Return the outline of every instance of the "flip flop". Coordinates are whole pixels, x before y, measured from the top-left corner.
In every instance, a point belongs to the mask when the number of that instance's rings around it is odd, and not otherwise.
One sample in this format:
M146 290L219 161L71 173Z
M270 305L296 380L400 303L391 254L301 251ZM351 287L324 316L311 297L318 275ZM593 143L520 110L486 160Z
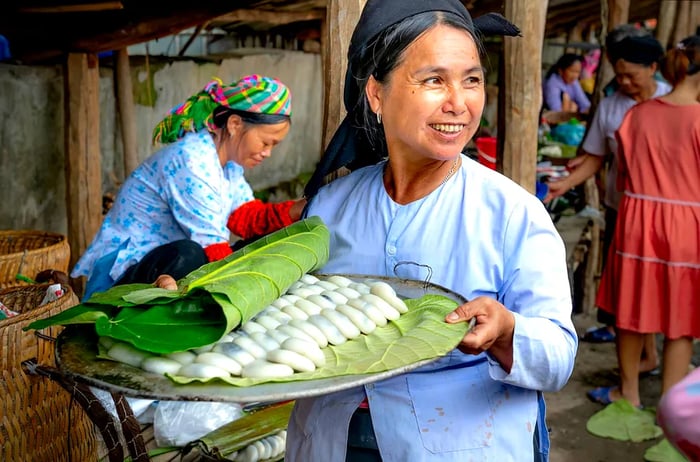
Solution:
M586 393L588 398L592 401L598 403L605 405L608 405L614 402L611 398L610 394L612 390L618 389L618 386L611 386L609 387L600 387L590 390Z
M592 401L598 403L602 404L606 406L613 403L618 400L611 400L611 392L618 389L618 386L611 386L609 387L600 387L590 390L586 393L588 398ZM643 410L644 406L642 404L635 406L638 409Z
M580 340L592 343L605 343L614 342L616 337L616 333L611 333L606 326L587 331L585 334Z

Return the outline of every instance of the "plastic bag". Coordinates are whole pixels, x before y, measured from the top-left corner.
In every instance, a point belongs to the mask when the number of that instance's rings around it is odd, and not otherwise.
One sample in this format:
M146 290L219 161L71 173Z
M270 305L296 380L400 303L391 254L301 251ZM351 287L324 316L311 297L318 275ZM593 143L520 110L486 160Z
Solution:
M132 398L127 397L126 399L132 410L134 416L140 424L144 424L153 422L152 408L158 402L153 400ZM90 387L91 391L100 402L106 411L110 413L117 423L120 421L115 404L110 392L94 387Z
M572 146L578 146L583 140L585 132L585 126L574 119L568 123L560 124L554 127L551 134L553 140Z
M193 401L160 401L156 408L153 421L154 435L158 447L176 446L181 447L194 440L198 439L221 426L241 417L243 413L240 405L233 403L203 402Z

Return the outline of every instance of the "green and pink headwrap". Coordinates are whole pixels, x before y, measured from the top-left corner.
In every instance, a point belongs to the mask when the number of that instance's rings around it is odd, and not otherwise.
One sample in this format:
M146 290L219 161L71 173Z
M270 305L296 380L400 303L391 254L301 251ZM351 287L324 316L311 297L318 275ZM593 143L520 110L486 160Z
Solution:
M196 132L206 127L211 132L218 128L214 122L214 113L216 109L222 106L239 112L291 117L291 95L289 89L283 83L276 79L255 74L247 76L229 86L225 86L220 79L216 78L207 84L203 90L187 99L184 103L172 109L169 115L164 118L155 128L153 134L153 143L171 143L181 138L188 132Z

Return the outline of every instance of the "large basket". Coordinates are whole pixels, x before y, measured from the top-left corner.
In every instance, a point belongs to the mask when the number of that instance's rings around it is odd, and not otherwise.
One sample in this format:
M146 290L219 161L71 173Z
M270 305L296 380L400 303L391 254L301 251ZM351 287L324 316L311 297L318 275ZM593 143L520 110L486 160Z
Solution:
M48 284L20 286L0 290L0 302L20 314L0 321L0 461L45 461L88 462L97 460L97 443L93 425L83 410L57 382L43 376L26 374L21 367L22 361L35 359L38 365L55 366L54 342L42 336L55 338L62 328L57 326L41 330L42 338L33 331L24 332L22 328L35 320L59 313L77 304L78 298L69 287L64 287L65 294L55 301L39 306L46 292Z
M19 273L33 279L39 272L49 269L60 271L67 273L70 261L70 249L66 236L61 234L43 231L23 230L5 230L0 232L0 289L27 284L26 282L18 281L16 277Z

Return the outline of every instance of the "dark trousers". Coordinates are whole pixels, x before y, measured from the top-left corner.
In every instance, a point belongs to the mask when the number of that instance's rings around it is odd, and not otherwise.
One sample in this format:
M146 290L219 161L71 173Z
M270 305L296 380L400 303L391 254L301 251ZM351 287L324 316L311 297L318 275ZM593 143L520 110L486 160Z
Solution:
M208 262L208 259L201 245L191 240L185 239L160 246L152 250L137 263L128 268L115 284L116 285L135 283L153 283L161 274L167 274L178 280Z
M349 424L346 462L380 462L382 461L378 448L372 424L370 413L368 409L358 408L353 415Z

